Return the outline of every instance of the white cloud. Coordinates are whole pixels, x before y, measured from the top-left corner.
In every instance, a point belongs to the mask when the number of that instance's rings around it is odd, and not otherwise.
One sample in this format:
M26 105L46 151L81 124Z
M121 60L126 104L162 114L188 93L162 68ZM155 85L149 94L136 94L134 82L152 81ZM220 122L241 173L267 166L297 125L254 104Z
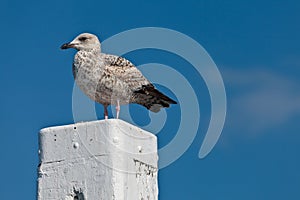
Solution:
M252 70L227 70L223 75L227 92L228 98L227 126L236 128L240 131L255 133L260 133L279 126L283 125L295 116L300 114L300 82L270 71L259 69L254 69Z

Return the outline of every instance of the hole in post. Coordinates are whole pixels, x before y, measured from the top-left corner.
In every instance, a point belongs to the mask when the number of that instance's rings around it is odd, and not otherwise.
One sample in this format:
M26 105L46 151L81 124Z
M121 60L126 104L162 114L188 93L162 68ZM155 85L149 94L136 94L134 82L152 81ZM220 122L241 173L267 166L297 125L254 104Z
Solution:
M79 192L81 193L79 193L74 196L74 200L85 200L84 197L83 193Z
M79 191L74 189L74 198L72 199L77 200L85 200L85 198L83 192L82 193L81 188Z

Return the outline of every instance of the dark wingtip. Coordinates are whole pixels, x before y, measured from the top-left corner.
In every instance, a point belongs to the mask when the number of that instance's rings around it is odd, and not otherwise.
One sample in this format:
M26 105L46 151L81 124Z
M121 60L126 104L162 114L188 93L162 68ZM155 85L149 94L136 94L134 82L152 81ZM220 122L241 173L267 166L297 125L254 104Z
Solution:
M170 104L179 104L177 102L171 99Z

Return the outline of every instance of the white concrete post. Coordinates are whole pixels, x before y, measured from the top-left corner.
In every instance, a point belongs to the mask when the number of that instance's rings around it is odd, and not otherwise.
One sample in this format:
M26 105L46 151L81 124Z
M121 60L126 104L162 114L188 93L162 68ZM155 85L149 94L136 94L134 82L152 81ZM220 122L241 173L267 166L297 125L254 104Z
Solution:
M71 125L61 126L42 129L40 132L40 160L38 184L38 200L126 200L158 200L157 172L158 171L157 164L158 159L157 152L157 141L155 135L136 127L121 120L113 119L80 123Z

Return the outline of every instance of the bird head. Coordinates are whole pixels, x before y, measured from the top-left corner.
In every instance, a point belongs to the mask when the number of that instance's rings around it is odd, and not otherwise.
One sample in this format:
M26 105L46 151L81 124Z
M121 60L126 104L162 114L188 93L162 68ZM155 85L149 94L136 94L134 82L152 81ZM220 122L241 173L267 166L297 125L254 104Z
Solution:
M77 50L88 50L99 49L100 51L100 42L96 35L95 35L88 33L83 33L79 35L74 39L74 40L68 43L63 44L61 47L61 49L64 49L73 48Z

